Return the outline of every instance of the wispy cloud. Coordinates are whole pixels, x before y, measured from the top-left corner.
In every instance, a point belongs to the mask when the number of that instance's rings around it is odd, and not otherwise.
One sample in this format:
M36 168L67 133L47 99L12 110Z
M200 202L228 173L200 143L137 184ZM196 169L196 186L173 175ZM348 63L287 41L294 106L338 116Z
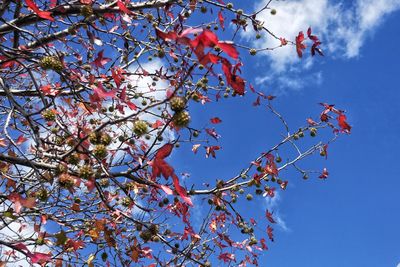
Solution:
M311 26L314 33L318 35L323 42L323 47L327 55L336 58L352 59L359 56L362 48L368 38L372 38L374 33L390 14L396 11L400 10L400 0L368 0L346 1L320 0L299 0L295 1L273 1L269 6L277 10L277 15L271 15L269 9L259 14L257 19L264 21L266 27L279 36L292 40L300 31L304 31ZM263 53L264 56L268 57L273 74L278 74L286 76L301 70L311 69L313 64L311 60L299 60L293 46L287 46L275 50ZM265 45L272 47L279 45L279 41L269 36L263 36L265 38L252 44L258 48L265 48ZM255 10L257 10L269 1L265 0L260 2L255 6ZM249 32L242 35L252 40L253 33ZM303 86L295 83L285 85L296 88ZM288 80L283 80L282 86Z
M32 239L36 239L38 235L34 228L34 222L29 220L21 221L23 220L17 220L13 221L8 218L4 218L3 223L0 224L0 240L7 241L14 243L19 241L23 243L23 240L31 238ZM6 246L0 245L0 261L8 259L8 266L20 266L24 267L33 266L25 255L15 250L15 259L6 257L6 252L12 250ZM40 246L32 245L28 245L27 248L32 252L36 252L47 253L51 250L45 245ZM7 201L0 206L0 212L8 209L11 204L9 201Z
M287 232L291 231L290 228L288 228L285 221L280 213L279 208L279 204L281 200L281 196L279 192L280 191L276 191L274 197L266 197L265 200L265 207L271 212L273 212L273 217L277 224L282 230Z

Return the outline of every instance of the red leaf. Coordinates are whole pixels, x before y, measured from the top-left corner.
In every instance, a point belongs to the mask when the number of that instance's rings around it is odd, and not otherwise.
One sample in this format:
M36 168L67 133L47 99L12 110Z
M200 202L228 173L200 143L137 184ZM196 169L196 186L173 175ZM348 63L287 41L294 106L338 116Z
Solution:
M172 195L173 193L173 192L169 187L164 185L160 185L161 189L163 189L164 192L168 195Z
M218 42L219 41L217 35L211 31L206 29L193 40L189 43L193 47L191 48L196 48L197 46L202 45L206 47L214 47Z
M187 195L186 189L184 188L180 185L178 177L174 174L173 173L172 177L174 185L175 188L177 192L183 200L186 203L191 206L193 206L193 204L191 200Z
M117 85L117 88L119 88L121 84L122 80L123 76L122 78L121 71L123 71L119 68L112 68L111 71L112 76L116 85Z
M16 143L18 145L20 145L29 139L25 138L23 134L22 134L17 138Z
M194 153L195 154L196 154L198 150L201 145L202 144L194 144L192 148L192 150Z
M47 223L47 215L42 214L41 217L41 224L43 224L43 225Z
M268 247L266 246L266 242L265 238L261 238L263 239L260 239L261 247L263 250L268 250Z
M274 241L273 232L273 228L268 225L267 230L267 234L269 238L272 242Z
M228 252L224 253L221 253L218 257L218 259L223 260L225 262L235 261L235 255L230 253L226 253Z
M52 258L51 255L43 253L37 252L33 253L28 253L28 257L31 259L32 263L45 263L51 261Z
M33 0L25 0L26 3L29 8L40 17L44 19L47 19L51 21L55 21L55 19L51 16L51 12L47 11L43 11L39 9Z
M92 66L93 65L97 67L104 68L104 65L111 61L111 59L109 58L107 58L103 56L104 50L101 50L98 54L96 59L92 62Z
M119 9L126 14L132 14L132 13L121 0L118 0L117 3Z
M65 249L71 248L74 250L72 251L77 251L79 249L84 248L84 242L81 240L79 240L75 241L71 239L68 239L65 245Z
M220 59L220 57L215 55L211 53L208 53L202 57L199 62L201 62L199 63L205 66L210 63L217 64Z
M214 128L212 129L205 129L206 133L210 135L212 137L216 139L216 140L221 137L215 130Z
M166 179L174 174L174 170L167 162L162 159L159 159L157 158L153 160L153 177L154 175L154 171L156 171L158 177L161 174Z
M215 151L220 150L220 146L208 146L210 147L205 147L206 149L206 157L207 159L210 155L214 158L216 158L216 155Z
M224 24L224 20L225 20L223 16L222 10L220 10L218 14L218 17L220 25L223 30L225 29Z
M326 168L324 168L322 173L319 177L320 179L324 179L328 178L329 174Z
M320 44L321 46L321 42L317 41L315 41L311 48L311 55L314 56L316 51L320 56L324 56L323 52L322 51L319 47Z
M280 183L280 186L282 190L285 190L288 184L288 181L284 181Z
M309 36L310 38L312 31L311 27L310 26L307 31L308 38Z
M325 144L322 148L322 153L323 151L322 155L325 155L326 160L327 159L328 153L327 148L328 150L328 144Z
M107 97L115 98L116 94L116 89L107 92L104 88L101 82L98 82L97 85L92 87L94 91L100 99L103 99Z
M172 31L168 32L167 33L160 30L161 29L156 28L156 33L157 37L161 38L162 40L167 41L176 40L178 36L177 36L176 32Z
M338 122L338 123L342 131L347 132L345 133L350 133L351 129L351 126L347 123L346 118L347 120L346 116L342 113L341 112L337 118Z
M168 143L166 144L158 150L155 156L156 159L163 159L169 156L172 151L173 147L173 144Z
M255 106L259 106L261 104L260 101L260 96L258 96L255 102L254 101L252 105Z
M56 90L49 84L47 85L41 86L40 89L45 95L55 96L61 91Z
M10 200L14 205L14 209L16 213L20 213L22 207L31 208L32 208L36 205L35 200L35 198L31 197L25 199L19 194L15 192L13 192L8 196L8 200Z
M29 197L25 199L21 199L21 203L24 207L28 208L32 208L35 207L36 203L35 198L33 197Z
M229 42L219 41L217 45L228 55L234 59L237 59L239 54L238 53L236 49L233 44L234 43Z
M29 251L29 250L25 244L21 243L18 243L14 245L14 248L25 251Z
M274 160L274 156L272 154L268 154L265 156L268 160L268 161L265 168L265 173L277 176L278 174L278 170Z
M5 139L4 138L0 138L0 147L6 147L7 145L7 143Z
M164 123L160 120L155 120L157 121L153 123L151 127L154 129L156 129L164 125Z
M121 92L120 94L120 98L122 102L126 104L131 110L136 110L137 108L137 106L133 103L127 99L126 92L126 87L124 87Z
M245 85L245 81L240 77L236 75L234 71L232 71L232 65L231 64L226 58L221 57L222 65L222 69L226 77L227 82L235 91L237 93L240 95L244 94ZM237 67L233 69L238 69Z
M279 38L281 42L281 46L284 46L288 44L288 41L284 38Z
M222 120L217 117L213 117L215 118L211 118L210 120L212 124L218 124L222 122Z
M273 214L267 210L266 211L266 216L269 222L274 223L276 223L276 221L274 220L272 216Z
M306 47L303 43L304 39L304 35L302 31L301 31L296 38L296 50L299 57L301 58L302 56L303 51Z
M0 60L1 60L0 64L0 68L12 68L15 66L13 65L19 64L17 61L13 60L8 60L8 61L6 60L9 58L5 56L0 56ZM7 61L5 62L3 61Z
M310 126L314 126L318 124L313 120L310 118L309 119L308 117L307 122Z
M90 193L95 187L96 187L95 182L94 180L89 180L84 183Z

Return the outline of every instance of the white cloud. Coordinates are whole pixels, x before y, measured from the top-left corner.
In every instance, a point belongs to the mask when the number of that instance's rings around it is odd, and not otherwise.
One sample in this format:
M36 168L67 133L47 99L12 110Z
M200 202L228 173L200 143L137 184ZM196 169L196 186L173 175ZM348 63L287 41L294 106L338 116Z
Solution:
M267 196L265 199L265 204L266 210L267 208L269 212L273 212L273 217L277 224L282 230L287 232L292 230L290 230L287 226L286 223L282 217L282 216L279 211L279 202L281 201L281 197L279 191L275 191L275 196L273 197L272 198Z
M257 19L265 22L265 26L274 33L279 36L293 41L300 31L305 31L311 26L314 32L320 39L323 43L322 47L327 55L335 57L348 59L356 57L360 55L360 51L366 40L372 36L388 15L400 9L400 0L363 0L351 1L319 0L299 0L295 1L274 1L268 6L277 10L277 15L271 15L269 10L263 11L258 15ZM293 71L308 69L312 66L312 61L303 59L300 61L293 46L289 45L272 51L267 51L263 53L271 60L270 64L274 74L286 74ZM258 48L273 47L279 45L280 41L275 39L270 36L266 36L261 41L257 41L252 44ZM250 31L242 35L249 40L253 40L254 33ZM256 5L255 10L257 10L264 6L268 1L264 0ZM294 88L299 84L294 83Z
M23 221L18 219L14 221L8 218L4 218L4 222L0 224L0 240L6 241L14 243L19 242L24 242L21 240L30 239L28 238L35 239L38 237L38 233L34 229L34 222L29 220ZM8 259L8 266L23 266L21 267L30 266L39 266L37 265L32 265L25 255L15 250L15 259ZM36 252L47 253L50 251L47 245L38 246L32 245L28 245L27 248L32 252ZM5 246L0 245L0 262L7 258L2 256L6 255L6 252L12 250ZM12 204L7 201L4 204L0 205L0 211L6 210Z

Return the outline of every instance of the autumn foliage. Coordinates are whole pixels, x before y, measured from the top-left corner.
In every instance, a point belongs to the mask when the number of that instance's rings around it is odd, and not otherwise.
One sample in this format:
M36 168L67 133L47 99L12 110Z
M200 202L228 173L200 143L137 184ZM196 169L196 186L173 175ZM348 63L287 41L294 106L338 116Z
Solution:
M323 56L320 39L310 29L295 36L278 36L268 30L268 23L258 20L257 13L272 12L273 0L259 12L244 11L222 1L195 0L111 1L104 0L52 1L34 0L4 1L0 5L0 117L0 264L16 264L26 261L32 264L58 266L207 266L214 264L236 266L259 265L258 258L276 239L273 232L276 221L272 210L266 210L263 222L248 217L237 205L254 199L273 198L277 190L285 190L290 182L281 172L292 167L305 179L311 176L328 179L328 169L316 165L320 172L299 168L301 159L316 154L327 157L329 145L341 134L349 134L351 130L344 111L322 102L322 113L312 118L305 118L298 130L285 132L280 142L254 154L254 160L226 173L226 179L214 179L195 184L184 178L186 170L174 163L172 155L181 153L181 144L187 144L200 160L214 160L222 150L218 130L225 121L211 113L203 126L190 124L195 116L192 106L228 101L233 97L254 99L253 107L262 106L286 126L286 122L274 107L275 96L253 86L250 79L246 80L244 57L259 54L266 49L254 49L237 37L237 32L250 31L258 38L263 34L271 35L279 44L269 49L292 49L299 56ZM328 138L324 141L317 140L305 150L300 150L295 143L315 136L324 129ZM294 149L298 154L285 156L279 153L284 146ZM198 206L208 211L194 220L192 211Z

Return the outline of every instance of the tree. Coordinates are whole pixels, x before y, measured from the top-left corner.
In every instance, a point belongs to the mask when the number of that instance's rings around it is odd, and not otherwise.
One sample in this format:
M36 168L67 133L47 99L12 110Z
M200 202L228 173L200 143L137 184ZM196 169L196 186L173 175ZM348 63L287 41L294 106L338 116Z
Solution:
M189 265L208 266L215 261L236 265L257 264L257 255L267 248L267 243L274 240L272 227L275 221L272 211L265 211L265 222L256 222L238 209L236 204L263 197L274 197L275 190L284 190L288 182L279 174L283 169L294 168L305 178L316 172L300 168L299 161L317 152L326 157L328 145L341 133L349 133L351 129L343 112L332 105L321 104L323 110L318 120L307 119L306 125L291 133L282 115L273 107L274 97L254 88L241 74L242 64L238 53L254 54L290 45L301 58L308 42L311 46L311 55L322 54L319 40L309 29L305 35L301 31L294 41L281 38L268 30L267 23L257 20L257 13L269 11L273 16L277 11L270 7L272 1L256 13L248 13L220 0L158 0L141 2L98 0L51 1L33 0L18 1L4 0L0 7L1 20L0 33L0 96L1 131L0 142L1 262L13 264L25 260L33 264L62 266L68 263L74 266L180 266ZM254 106L264 105L287 127L282 140L236 170L227 179L206 181L201 184L184 184L170 157L172 153L182 153L178 148L181 143L208 158L216 158L219 151L217 126L223 121L211 114L208 126L190 125L193 105L203 105L245 95L256 98ZM279 41L279 45L258 50L237 42L237 32L252 31L257 38L266 33ZM305 136L313 137L322 129L333 129L333 135L323 142L319 141L304 150L296 143ZM202 205L208 205L207 212L200 217L201 224L195 227L190 216L194 198ZM286 147L295 150L284 159L277 154ZM316 174L321 179L328 178L328 171L324 169ZM25 225L33 225L32 232L21 231Z

